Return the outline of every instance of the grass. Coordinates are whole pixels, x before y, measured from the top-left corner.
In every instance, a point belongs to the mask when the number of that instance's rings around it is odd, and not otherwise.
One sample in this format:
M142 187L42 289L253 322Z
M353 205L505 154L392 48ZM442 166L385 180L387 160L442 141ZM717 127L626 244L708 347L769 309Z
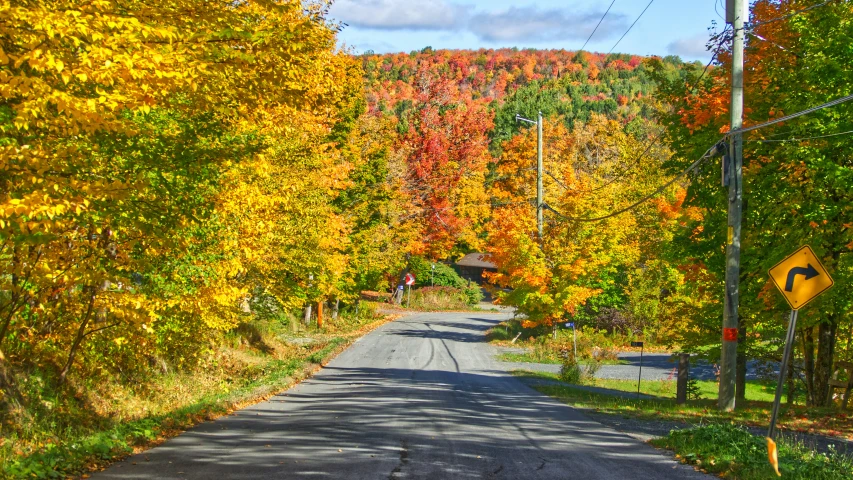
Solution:
M402 300L402 304L414 310L427 311L470 311L477 305L482 298L478 287L471 289L460 289L448 287L422 287L406 293Z
M514 353L510 352L501 354L496 357L498 360L506 362L525 363L562 364L562 359L549 355L541 355L535 350L522 353ZM599 363L603 365L615 365L628 364L628 361L619 359L602 359ZM592 361L583 359L579 363L589 363Z
M666 398L674 398L676 394L677 380L643 380L640 386L641 393ZM760 401L772 402L776 390L769 390L770 386L775 389L771 382L758 382L748 381L746 385L746 394L748 399ZM637 391L637 380L595 379L595 386L616 390L632 392ZM715 398L718 393L718 385L716 381L695 381L698 390L699 398Z
M642 399L626 398L591 392L575 386L566 384L532 384L533 388L572 406L591 409L600 412L644 420L658 420L684 422L692 424L707 423L731 423L766 428L769 419L772 395L768 393L768 385L750 381L747 390L747 400L733 412L723 412L717 409L715 382L700 382L701 391L708 396L704 399L692 400L682 405L675 404L674 391L666 382L652 382L644 382L640 392L658 397L653 399ZM853 417L829 408L808 408L802 405L787 406L783 404L779 414L778 427L783 430L853 439ZM636 392L636 381L604 380L596 379L593 385L614 390ZM558 375L545 372L513 371L514 375L524 378L536 379L559 380Z
M619 334L613 334L590 328L580 328L575 333L570 329L559 327L554 338L551 328L537 327L526 328L518 318L501 322L487 331L486 338L489 343L498 346L523 348L525 353L508 353L499 357L502 361L559 364L562 363L562 356L569 352L577 351L578 360L582 363L595 358L602 364L624 364L628 362L618 359L619 352L640 352L640 348L629 346L638 338ZM663 345L656 345L646 342L645 352L667 352L667 347Z
M768 460L766 442L764 438L752 434L745 429L731 424L715 424L684 430L672 431L669 436L651 441L654 446L673 450L682 462L692 464L702 471L742 480L778 479ZM784 438L777 441L780 474L787 479L816 480L840 480L853 478L853 457L831 451L827 454L815 452L799 443L788 441Z
M284 333L280 330L260 328L260 333L249 339L235 335L220 348L211 367L183 373L171 372L151 379L146 385L126 386L116 382L103 385L91 396L100 401L100 411L90 404L85 411L78 411L72 421L62 421L58 411L47 415L30 416L25 428L5 429L0 437L0 478L63 478L79 475L88 470L96 469L137 451L156 445L198 423L215 418L268 398L310 375L323 364L357 338L386 322L389 318L375 318L371 312L357 319L329 323L325 331L304 331ZM312 340L304 345L291 345L291 337ZM257 341L263 344L263 350L249 344Z
M307 359L273 362L266 377L226 393L210 394L197 398L195 402L162 415L156 415L136 420L118 423L108 430L86 435L74 435L41 444L35 452L29 455L16 455L14 451L4 451L1 473L4 478L60 478L105 465L116 459L129 455L137 448L154 445L185 430L194 425L229 413L243 404L266 398L271 393L287 386L293 381L292 377L306 365Z

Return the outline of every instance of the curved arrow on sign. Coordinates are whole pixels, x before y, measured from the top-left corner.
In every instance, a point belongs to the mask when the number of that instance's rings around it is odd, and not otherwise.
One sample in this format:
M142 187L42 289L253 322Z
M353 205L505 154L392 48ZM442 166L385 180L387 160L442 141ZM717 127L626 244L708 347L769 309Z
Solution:
M785 291L789 292L793 291L794 282L796 275L804 275L806 280L819 276L819 272L810 264L808 264L808 267L796 267L791 269L788 274L786 282Z

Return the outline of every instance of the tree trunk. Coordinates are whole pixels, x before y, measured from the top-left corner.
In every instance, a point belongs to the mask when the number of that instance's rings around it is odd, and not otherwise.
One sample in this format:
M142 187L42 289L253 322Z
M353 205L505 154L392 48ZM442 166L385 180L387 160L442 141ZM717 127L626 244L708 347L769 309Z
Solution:
M332 320L336 320L338 316L340 305L340 299L336 298L333 304L331 309L332 313L331 314L331 318Z
M807 397L807 406L815 406L815 388L814 381L815 365L814 348L813 327L808 327L802 330L803 345L805 382Z
M10 310L8 315L3 319L3 323L0 327L0 347L2 347L3 342L5 338L12 319L17 309L16 304L17 300L17 296L13 294L12 299L9 306Z
M0 351L0 394L3 394L5 403L7 404L7 409L5 413L1 408L0 411L0 415L12 411L20 411L20 408L14 408L24 405L24 400L14 383L14 379L8 368L2 351Z
M85 335L85 331L92 314L96 293L92 291L86 313L81 322L80 326L70 349L68 358L65 365L60 373L59 383L64 384L68 373L72 365L78 349ZM93 291L95 287L88 287Z
M829 384L833 371L833 359L835 351L837 324L837 317L833 314L829 314L826 322L821 323L818 328L818 341L817 359L815 367L815 378L814 382L815 392L815 406L826 406L831 405L831 395L832 391Z
M795 366L795 357L796 359L795 351L792 351L790 362L788 366L787 375L787 392L786 403L789 407L793 405L796 394L794 378Z

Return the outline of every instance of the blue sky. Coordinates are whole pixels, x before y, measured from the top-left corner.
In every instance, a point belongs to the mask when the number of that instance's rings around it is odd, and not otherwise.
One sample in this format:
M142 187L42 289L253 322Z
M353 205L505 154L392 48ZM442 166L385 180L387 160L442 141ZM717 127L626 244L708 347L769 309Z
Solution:
M348 24L340 35L341 41L357 53L372 50L379 53L419 50L428 45L437 49L468 49L508 47L575 50L580 48L613 0L490 0L336 0L331 9L330 17ZM704 48L712 21L717 20L717 30L723 29L724 23L715 11L715 1L720 15L724 15L725 0L654 0L643 16L614 51L642 55L678 55L687 60L707 60L711 57ZM649 0L617 0L585 50L607 53L646 6Z

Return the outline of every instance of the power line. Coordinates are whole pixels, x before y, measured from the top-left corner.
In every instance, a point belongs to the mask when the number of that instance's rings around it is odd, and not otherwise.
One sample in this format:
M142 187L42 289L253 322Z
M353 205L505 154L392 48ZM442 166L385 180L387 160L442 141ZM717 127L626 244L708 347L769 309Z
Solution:
M718 8L719 5L720 7L721 0L716 0L715 2L714 9L715 7L715 12L719 18L725 22L727 20L719 13ZM723 9L725 10L725 8L723 5Z
M586 46L603 21L606 16L609 12L616 0L613 0L610 5L605 12L594 29L589 36L579 51L583 51Z
M658 195L692 170L696 169L703 161L710 157L712 152L716 150L718 143L710 148L698 159L683 171L666 183L647 196L625 208L615 211L603 216L591 218L577 217L573 217L562 214L546 204L545 207L561 217L568 220L582 222L595 222L611 218L631 210L651 199ZM777 119L757 125L729 132L728 136L738 133L743 133L752 131L789 120L830 107L853 100L853 95L848 95L820 105ZM853 131L827 135L828 136L834 136L853 132ZM826 136L821 136L816 138L821 138ZM792 141L798 139L788 139Z
M650 1L645 8L630 26L627 30L614 45L607 54L613 53L612 52L621 41L631 30L635 24L636 24L653 2L655 0L650 0Z
M775 42L753 32L747 31L746 33L754 38L759 40L764 41L776 47L797 57L798 58L802 59L802 55L787 48Z
M594 193L603 189L625 177L634 167L638 165L639 160L648 153L651 149L662 137L666 130L660 130L649 143L640 155L633 159L623 171L617 174L611 179L604 184L594 188L586 190L572 190L573 192L584 193ZM690 94L694 93L701 81L707 73L710 67L714 62L723 43L729 39L726 35L730 26L726 26L720 34L719 40L713 48L713 54L700 75L688 90Z
M848 95L829 102L805 110L763 123L749 127L742 128L738 130L730 131L727 135L733 135L737 133L744 133L756 130L779 123L780 123L824 109L844 103L853 100L853 95Z
M595 222L600 221L617 216L628 211L632 210L640 205L657 196L685 175L699 167L702 162L711 156L712 152L717 148L717 143L707 150L700 158L693 162L690 166L653 192L627 207L599 217L574 217L565 215L557 211L545 203L544 207L561 217L568 220L580 222Z
M753 29L756 27L783 20L796 16L809 11L826 5L834 2L837 0L828 0L819 4L813 5L791 13L778 17L768 20L760 22L754 24L750 24L746 27L749 29Z
M753 142L764 143L774 143L791 142L804 141L831 137L849 134L853 134L853 130L841 132L831 134L801 138L779 139L770 139L752 140Z

